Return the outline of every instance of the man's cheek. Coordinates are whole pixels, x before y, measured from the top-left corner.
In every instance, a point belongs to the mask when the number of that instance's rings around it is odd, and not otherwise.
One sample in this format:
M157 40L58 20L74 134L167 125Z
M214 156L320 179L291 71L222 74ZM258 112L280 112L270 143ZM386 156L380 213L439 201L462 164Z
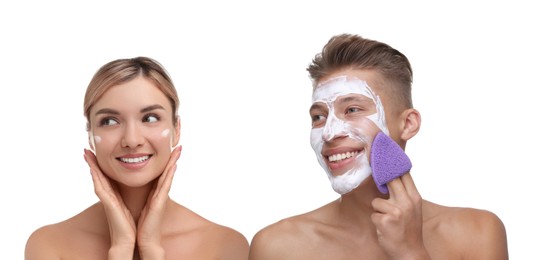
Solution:
M380 133L380 128L371 120L365 117L358 120L350 123L350 137L351 137L360 141L366 144L371 144L373 139L377 134L379 131Z

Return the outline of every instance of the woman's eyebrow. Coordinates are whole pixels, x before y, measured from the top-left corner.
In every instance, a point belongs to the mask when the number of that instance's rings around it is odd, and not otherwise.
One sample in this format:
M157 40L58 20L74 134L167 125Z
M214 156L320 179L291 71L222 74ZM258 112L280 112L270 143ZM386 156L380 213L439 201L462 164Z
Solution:
M103 108L103 109L98 110L95 115L104 114L111 114L118 115L119 113L118 111L111 109L107 108Z
M160 109L165 110L164 107L158 104L153 104L155 105L151 105L147 107L141 109L140 111L141 113L145 113L153 110Z

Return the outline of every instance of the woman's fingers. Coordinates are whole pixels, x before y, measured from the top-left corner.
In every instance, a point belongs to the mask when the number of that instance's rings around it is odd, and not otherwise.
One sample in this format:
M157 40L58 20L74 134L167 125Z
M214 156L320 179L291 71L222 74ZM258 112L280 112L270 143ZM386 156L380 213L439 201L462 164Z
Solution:
M181 154L182 147L178 145L172 152L164 171L158 180L154 196L157 197L161 194L168 194L174 175L176 168L176 164L178 159L180 158Z
M111 191L111 187L109 183L105 178L102 173L99 167L94 154L90 151L86 149L84 151L84 157L89 166L91 175L93 180L95 191L99 196L102 192L109 192L110 189Z

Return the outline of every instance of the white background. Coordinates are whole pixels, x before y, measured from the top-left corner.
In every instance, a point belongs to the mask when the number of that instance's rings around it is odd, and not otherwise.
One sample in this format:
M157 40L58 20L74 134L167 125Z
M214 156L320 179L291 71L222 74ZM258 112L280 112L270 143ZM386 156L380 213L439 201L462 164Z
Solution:
M250 240L259 229L282 218L309 211L337 198L309 145L311 85L305 69L313 57L334 34L353 33L388 43L408 56L414 69L413 99L423 118L422 131L408 144L407 152L414 164L412 173L423 198L443 205L482 208L496 213L506 225L511 259L531 259L531 236L532 232L530 183L532 171L531 105L532 71L531 9L515 1L488 1L470 4L465 1L447 1L443 3L412 3L408 1L330 1L271 1L267 3L247 1L198 1L188 4L152 1L88 1L82 4L71 1L19 1L15 4L0 3L0 109L2 116L0 129L1 201L0 251L5 259L22 259L26 240L35 228L71 217L97 201L87 167L82 157L87 141L82 105L85 88L96 70L106 62L119 58L149 56L161 62L172 76L181 99L182 135L183 152L171 192L171 197L207 218L240 231Z

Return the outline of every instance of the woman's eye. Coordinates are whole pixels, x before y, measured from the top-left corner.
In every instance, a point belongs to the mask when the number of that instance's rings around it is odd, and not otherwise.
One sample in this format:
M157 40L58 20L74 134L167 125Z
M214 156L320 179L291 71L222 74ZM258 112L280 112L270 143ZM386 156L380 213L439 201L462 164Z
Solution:
M156 115L152 114L148 115L146 115L143 120L143 122L153 123L159 121L160 119L160 117Z
M118 121L113 118L102 118L104 119L100 120L100 124L98 125L103 126L108 126L117 125L118 123Z

